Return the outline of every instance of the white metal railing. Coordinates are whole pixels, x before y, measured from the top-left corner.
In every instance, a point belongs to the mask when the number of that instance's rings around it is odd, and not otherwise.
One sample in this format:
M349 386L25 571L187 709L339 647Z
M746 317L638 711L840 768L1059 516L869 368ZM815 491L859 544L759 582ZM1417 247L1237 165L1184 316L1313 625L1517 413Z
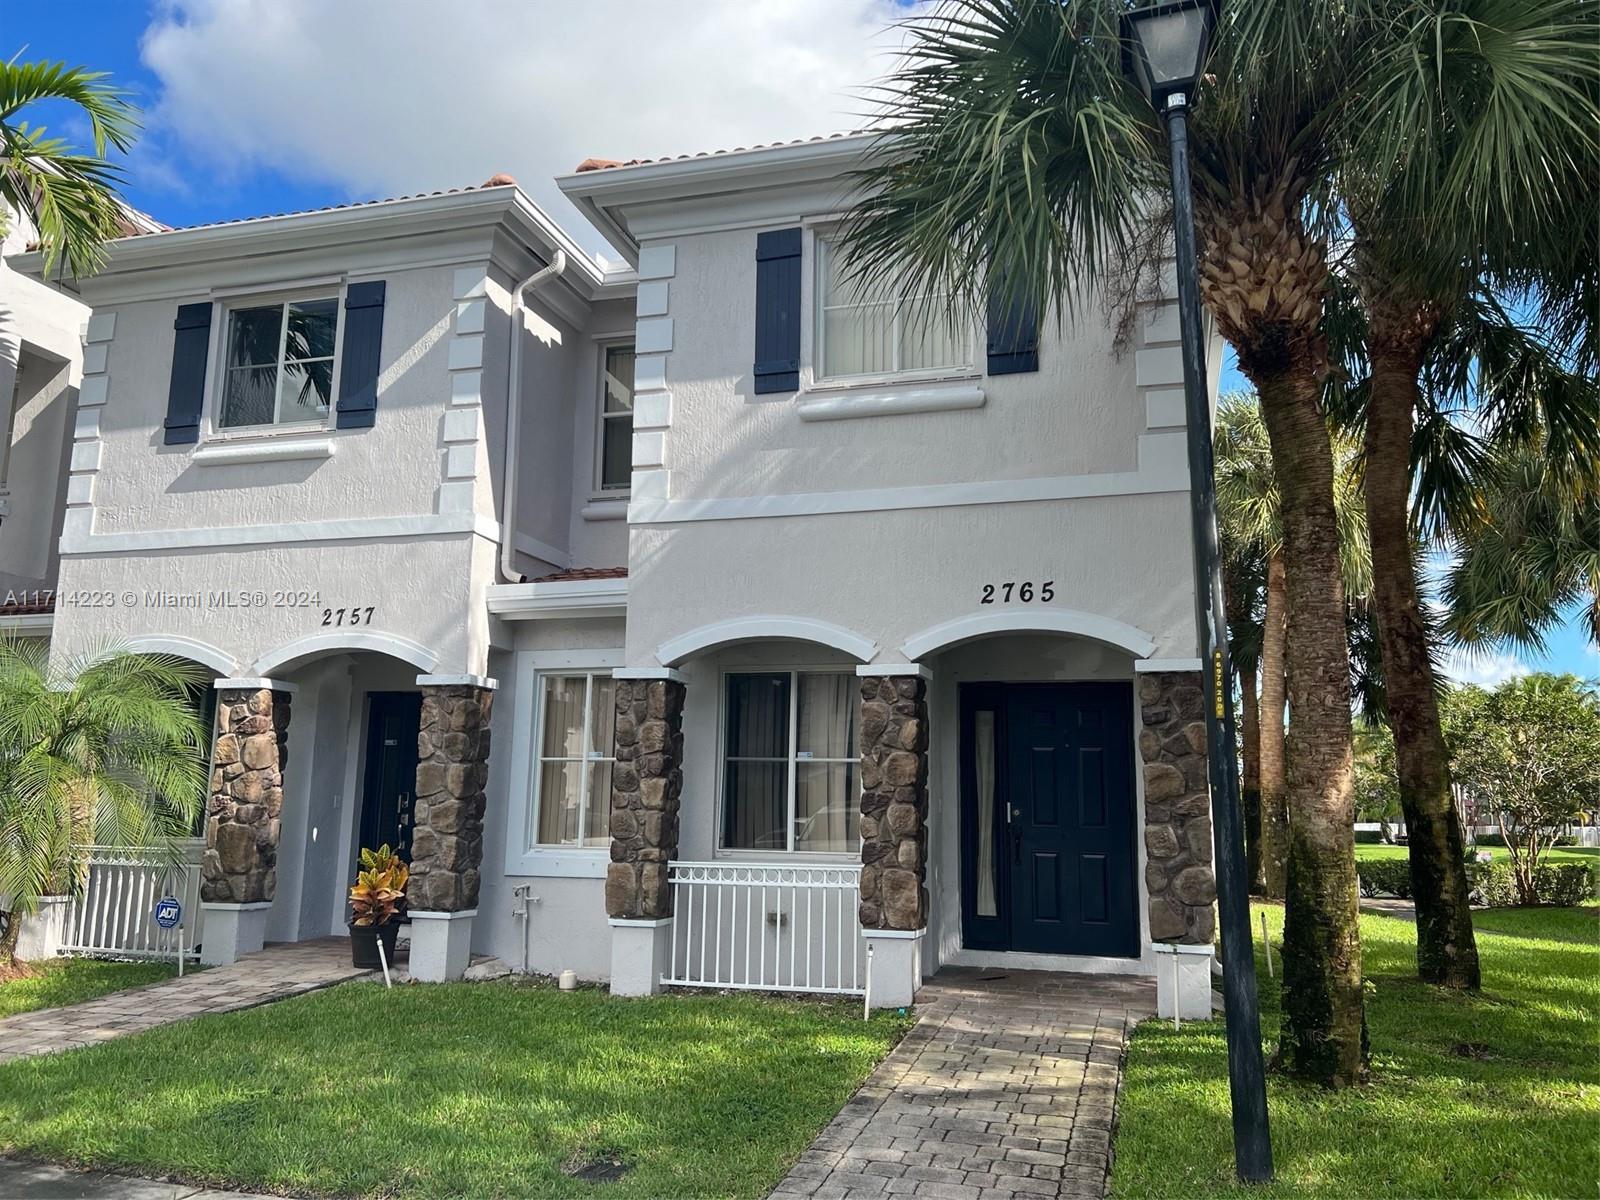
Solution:
M857 918L860 865L677 862L669 865L674 904L671 955L660 982L672 986L862 995L866 985L865 944Z
M81 885L69 909L63 949L66 953L141 958L172 958L179 947L180 929L164 930L154 920L153 907L166 894L178 898L183 908L181 936L186 958L195 958L200 936L200 872L197 859L201 849L198 843L185 848L185 861L176 864L158 850L87 846L74 847L73 856Z

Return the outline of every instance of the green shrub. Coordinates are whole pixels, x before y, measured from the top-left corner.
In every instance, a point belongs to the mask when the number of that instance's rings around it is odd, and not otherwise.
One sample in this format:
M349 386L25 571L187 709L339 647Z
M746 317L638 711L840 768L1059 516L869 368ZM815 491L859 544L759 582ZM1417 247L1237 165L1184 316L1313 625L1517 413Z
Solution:
M1354 833L1355 844L1383 844L1382 830L1366 830L1356 829Z
M1388 895L1401 899L1410 899L1412 895L1409 862L1403 858L1358 861L1358 878L1361 895L1369 897Z
M1483 847L1497 847L1504 848L1505 840L1501 833L1482 833L1475 838L1476 845Z
M1573 906L1596 897L1598 882L1594 866L1586 863L1547 863L1534 871L1534 884L1543 905ZM1488 864L1468 864L1468 870L1473 902L1493 907L1516 906L1522 903L1510 862L1502 859Z

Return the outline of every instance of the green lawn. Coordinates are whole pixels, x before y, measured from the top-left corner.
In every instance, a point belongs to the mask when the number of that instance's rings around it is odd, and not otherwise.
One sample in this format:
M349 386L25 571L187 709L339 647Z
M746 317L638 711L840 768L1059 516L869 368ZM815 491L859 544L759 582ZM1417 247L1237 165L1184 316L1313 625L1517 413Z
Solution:
M620 1160L631 1168L620 1181L603 1185L607 1197L760 1196L772 1187L909 1025L907 1018L881 1014L864 1023L859 1002L798 1002L751 996L679 996L634 1000L511 983L414 986L387 991L378 984L353 983L260 1009L189 1021L96 1047L0 1066L0 1151L265 1190L371 1196L589 1196L599 1186L562 1173L584 1162Z
M1362 1087L1335 1094L1269 1076L1269 1102L1277 1178L1270 1188L1244 1188L1233 1181L1225 1051L1220 1021L1192 1024L1175 1033L1170 1023L1144 1022L1132 1036L1121 1102L1111 1194L1117 1197L1565 1197L1593 1195L1600 1165L1600 910L1590 909L1497 909L1473 913L1485 980L1481 996L1451 995L1414 981L1414 925L1378 915L1360 918L1365 972L1372 982L1367 1012L1372 1044L1372 1079ZM1271 1041L1279 1022L1278 991L1257 945L1264 1034ZM1275 949L1281 944L1282 908L1265 905Z
M1600 847L1557 847L1548 851L1544 861L1550 864L1562 862L1588 862L1600 865ZM1357 861L1386 859L1405 860L1408 856L1408 850L1406 846L1375 844L1356 844L1355 851ZM1508 859L1508 851L1502 847L1481 847L1499 860Z
M64 958L27 964L35 974L0 982L0 1018L24 1012L76 1003L109 993L173 977L176 969L171 963L117 962L76 958Z

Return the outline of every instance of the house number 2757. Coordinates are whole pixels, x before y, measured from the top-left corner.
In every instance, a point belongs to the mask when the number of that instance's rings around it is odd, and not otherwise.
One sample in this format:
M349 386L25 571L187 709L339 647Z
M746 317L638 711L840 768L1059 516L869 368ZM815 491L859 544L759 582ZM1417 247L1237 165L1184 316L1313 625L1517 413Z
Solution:
M987 583L982 586L981 604L1020 602L1024 603L1053 601L1054 595L1053 581L1046 581L1037 585L1032 581L1010 581L1003 583Z

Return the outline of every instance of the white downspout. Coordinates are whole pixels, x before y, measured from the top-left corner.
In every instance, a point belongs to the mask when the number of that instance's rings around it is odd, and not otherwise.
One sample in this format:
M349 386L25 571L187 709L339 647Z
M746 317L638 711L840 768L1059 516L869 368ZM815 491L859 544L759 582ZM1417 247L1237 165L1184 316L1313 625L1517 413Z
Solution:
M525 578L513 568L515 507L518 454L517 449L520 432L520 383L525 293L561 276L567 267L567 257L563 251L556 250L550 263L518 283L512 293L511 336L509 355L500 535L499 574L504 583L521 583Z

